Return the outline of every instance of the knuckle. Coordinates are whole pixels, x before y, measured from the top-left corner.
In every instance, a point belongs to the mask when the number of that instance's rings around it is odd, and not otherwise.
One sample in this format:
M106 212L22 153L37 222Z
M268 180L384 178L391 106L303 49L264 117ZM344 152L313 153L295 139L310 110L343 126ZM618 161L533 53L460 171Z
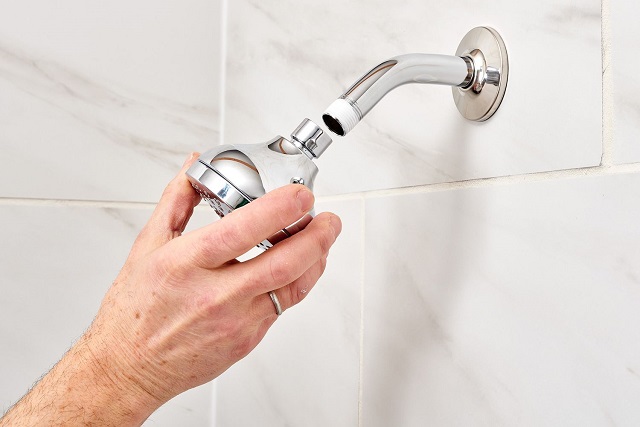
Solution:
M291 307L301 302L305 295L302 291L303 287L299 285L294 285L286 287L288 291L289 307Z
M331 247L334 241L334 239L331 233L328 229L324 229L316 235L316 240L317 244L323 253L327 253Z
M240 245L239 244L243 235L243 234L238 225L233 222L224 224L221 222L221 229L215 235L211 235L212 247L216 249L221 249L230 253L235 253Z
M250 320L247 316L233 316L224 321L218 321L216 324L217 335L219 335L226 344L228 354L232 360L238 360L246 356L257 345L257 341L255 337L255 322Z
M178 185L178 178L176 177L171 180L165 188L161 196L161 200L164 199L170 198L176 193Z
M230 301L224 293L213 289L208 289L203 292L197 292L193 297L190 306L188 310L194 312L200 319L204 319L208 323L214 322L216 334L227 338L237 336L241 329L241 324L235 316L230 316Z
M235 344L233 346L231 352L231 357L234 359L241 359L248 355L252 351L256 344L254 339L250 336L246 336L238 339L236 338Z
M190 263L186 262L183 257L177 257L170 251L158 251L158 253L154 254L153 267L154 272L157 277L163 277L163 281L174 286L180 286L190 282L194 271Z
M160 250L158 253L153 254L147 267L145 273L155 282L165 283L166 282L171 282L174 277L178 275L177 273L179 268L172 258Z
M319 262L306 272L300 279L295 282L295 286L291 286L291 292L290 296L293 306L305 299L309 292L315 285L324 272L326 265L326 257L322 257Z
M217 311L218 303L217 298L212 294L208 292L203 292L194 297L193 305L196 312L201 314L204 317L209 317ZM219 326L224 327L224 323Z
M223 246L226 248L231 248L235 239L237 232L235 228L233 223L224 223L220 222L220 230L217 230L217 233L209 235L209 240L213 241L214 244L218 244Z
M278 223L283 227L289 225L303 214L305 213L298 201L297 195L294 195L290 193L284 194L278 193L277 202L272 206L273 213Z
M239 231L234 225L230 224L221 225L210 232L201 234L198 239L197 248L190 252L193 258L191 261L199 265L208 265L212 260L220 258L222 255L235 253L234 249L237 245L237 235ZM223 261L230 261L228 259ZM223 260L218 260L222 262Z
M287 200L282 209L273 209L273 213L275 214L278 224L287 224L292 212L297 212L297 207L295 207L292 200Z
M269 272L273 287L279 287L284 284L288 284L290 277L290 266L279 257L274 256L270 259L269 266Z
M262 320L265 316L264 317L265 312L264 307L271 303L270 297L266 293L253 297L253 303L249 306L248 313L248 318Z

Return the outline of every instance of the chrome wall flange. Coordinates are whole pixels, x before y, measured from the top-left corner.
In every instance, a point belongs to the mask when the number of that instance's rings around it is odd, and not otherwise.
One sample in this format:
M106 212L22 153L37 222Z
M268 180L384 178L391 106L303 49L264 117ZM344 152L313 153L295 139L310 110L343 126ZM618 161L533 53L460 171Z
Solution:
M494 29L487 27L476 27L467 33L461 42L456 52L456 56L462 57L473 68L471 81L464 86L452 87L454 101L461 114L467 119L474 121L484 121L490 118L498 109L505 95L509 73L508 58L506 47L500 35Z

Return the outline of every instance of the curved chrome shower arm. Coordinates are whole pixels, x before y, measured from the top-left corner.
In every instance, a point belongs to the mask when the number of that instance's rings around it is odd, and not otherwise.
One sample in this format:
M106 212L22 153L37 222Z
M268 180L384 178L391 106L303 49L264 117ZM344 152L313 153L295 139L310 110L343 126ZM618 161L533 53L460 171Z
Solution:
M400 85L411 83L446 85L453 86L456 105L465 118L478 121L486 120L496 111L505 93L508 71L506 48L499 34L493 29L486 27L479 27L470 31L463 39L455 56L434 54L411 54L396 56L377 65L359 79L327 109L323 116L324 121L331 131L341 136L346 135L389 92Z
M409 83L417 83L456 86L466 87L473 79L473 65L471 60L455 56L434 54L421 54L417 53L397 56L381 63L366 73L349 88L340 98L348 101L358 110L362 119L388 92L399 86Z

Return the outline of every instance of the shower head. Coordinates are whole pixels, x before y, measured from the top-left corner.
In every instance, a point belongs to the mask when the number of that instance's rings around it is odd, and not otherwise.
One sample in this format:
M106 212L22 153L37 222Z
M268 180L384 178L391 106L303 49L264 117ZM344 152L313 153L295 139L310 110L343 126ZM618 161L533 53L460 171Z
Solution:
M312 160L320 156L332 142L328 134L309 119L305 119L292 133L290 139L278 136L264 143L239 145L223 145L210 150L200 155L197 161L187 170L186 174L193 187L221 218L270 191L290 183L302 184L312 189L318 170ZM310 220L312 214L308 214L295 223L277 233L259 245L265 249L305 227Z

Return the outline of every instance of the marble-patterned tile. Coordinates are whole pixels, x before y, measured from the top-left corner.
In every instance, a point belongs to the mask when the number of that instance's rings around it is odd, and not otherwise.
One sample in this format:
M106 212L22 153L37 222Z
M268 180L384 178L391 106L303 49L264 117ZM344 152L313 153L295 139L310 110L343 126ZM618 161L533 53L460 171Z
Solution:
M640 129L640 83L635 75L635 69L640 66L640 59L629 52L634 52L640 39L640 29L637 24L637 17L640 13L640 6L637 2L611 1L610 6L611 10L610 25L612 34L611 57L611 67L613 79L614 120L615 131L614 158L617 163L628 163L640 161L640 140L638 136Z
M204 150L218 143L220 40L220 1L195 0L154 2L149 0L134 2L119 0L100 3L71 0L58 1L34 0L15 2L0 0L0 152L4 164L0 172L0 194L7 197L32 198L135 201L155 201L168 180L190 151Z
M396 55L415 52L453 54L463 36L474 26L494 26L505 38L511 69L506 97L496 116L482 124L465 121L458 113L449 88L408 85L397 89L381 102L346 138L334 137L334 143L318 162L320 170L316 185L319 195L387 188L598 165L601 157L601 17L599 0L519 2L492 0L478 7L477 2L462 0L454 3L411 0L401 4L385 1L348 1L330 0L300 5L290 0L238 0L229 3L224 140L228 143L248 143L268 140L275 134L287 135L306 116L320 124L322 111L357 78L380 61Z
M174 427L178 426L201 427L212 427L212 414L213 400L215 395L213 382L211 382L187 391L177 396L152 414L145 422L142 426L149 427Z
M284 313L253 352L217 379L216 425L220 427L233 426L354 426L358 423L360 324L361 254L361 201L347 201L318 203L317 211L332 211L341 216L343 223L343 233L332 249L326 272L308 297L297 306Z
M362 425L367 427L397 425L407 426L620 425L636 425L640 419L640 282L640 173L561 179L366 199L363 378Z
M48 371L90 324L106 291L121 267L137 234L151 213L151 209L146 207L136 209L102 208L89 206L23 205L2 204L0 208L0 233L4 242L0 247L0 343L0 414L17 401L41 375ZM148 421L149 425L160 426L187 425L204 427L210 425L212 396L211 384L207 384L177 397L154 414ZM193 222L194 227L211 221L211 211L197 209Z

